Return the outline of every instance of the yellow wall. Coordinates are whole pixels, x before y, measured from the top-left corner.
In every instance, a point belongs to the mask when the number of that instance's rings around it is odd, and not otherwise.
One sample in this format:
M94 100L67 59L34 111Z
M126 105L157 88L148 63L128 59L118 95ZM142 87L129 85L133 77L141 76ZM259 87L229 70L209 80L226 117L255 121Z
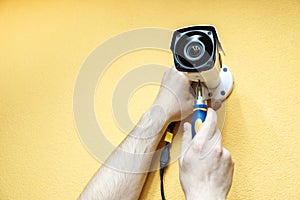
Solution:
M74 126L72 107L72 93L76 77L82 63L92 50L102 42L114 35L131 29L143 27L160 27L173 29L194 24L216 24L227 55L224 62L231 68L235 78L235 88L226 105L227 116L223 132L224 145L231 151L236 164L233 184L228 200L247 199L300 199L300 131L299 124L300 100L298 92L300 92L300 41L300 1L233 1L109 1L24 1L0 0L0 199L75 199L100 165L86 150L81 143ZM172 66L172 55L168 53L146 51L126 56L115 63L109 72L119 77L128 70L145 63L154 62ZM119 143L124 135L120 135L109 110L103 114L102 109L109 108L111 91L116 82L107 77L96 93L96 110L99 120L106 118L104 130L113 130L117 136L109 138L115 143ZM132 117L135 122L151 103L158 89L154 86L148 86L137 91L130 102L128 107ZM184 199L179 184L177 163L173 163L166 174L166 193L168 199ZM159 177L157 173L151 173L141 199L159 199ZM142 101L147 94L147 101Z

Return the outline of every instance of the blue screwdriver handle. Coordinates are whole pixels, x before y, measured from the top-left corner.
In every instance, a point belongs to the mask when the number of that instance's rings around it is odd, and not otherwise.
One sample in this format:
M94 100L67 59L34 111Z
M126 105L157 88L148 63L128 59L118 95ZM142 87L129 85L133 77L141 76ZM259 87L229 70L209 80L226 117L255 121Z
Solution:
M195 104L194 107L193 111L194 111L192 122L192 139L195 136L199 129L202 124L205 120L207 112L207 105L205 104Z

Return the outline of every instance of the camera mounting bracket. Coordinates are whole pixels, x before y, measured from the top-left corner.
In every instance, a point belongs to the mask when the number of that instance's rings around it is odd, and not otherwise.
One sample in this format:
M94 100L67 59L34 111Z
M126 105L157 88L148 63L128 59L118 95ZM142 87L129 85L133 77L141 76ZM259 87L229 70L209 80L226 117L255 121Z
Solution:
M214 99L223 101L224 100L230 95L232 90L233 90L233 84L234 82L233 77L231 72L227 66L223 64L219 75L219 83L217 87L215 88L207 88L204 81L204 92L203 96L204 100Z

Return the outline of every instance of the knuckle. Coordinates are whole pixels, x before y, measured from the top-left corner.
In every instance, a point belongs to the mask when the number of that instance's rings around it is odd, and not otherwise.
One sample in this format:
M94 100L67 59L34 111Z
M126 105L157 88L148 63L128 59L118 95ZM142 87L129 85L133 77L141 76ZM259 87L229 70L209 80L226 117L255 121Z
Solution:
M194 152L198 152L202 149L197 145L193 144L192 147L191 147Z
M204 144L202 141L198 141L198 140L194 142L193 142L191 147L193 151L197 153L201 152L202 148L203 148Z
M168 71L170 70L168 70L164 72L163 76L164 78L168 75Z
M228 160L232 160L231 157L231 155L229 151L225 148L223 148L223 153L224 159Z
M183 167L189 164L193 159L193 153L189 151L190 152L188 152L184 155L180 157L179 164L182 168Z
M222 155L223 151L222 153L222 148L219 146L215 146L214 151L215 154L219 156Z

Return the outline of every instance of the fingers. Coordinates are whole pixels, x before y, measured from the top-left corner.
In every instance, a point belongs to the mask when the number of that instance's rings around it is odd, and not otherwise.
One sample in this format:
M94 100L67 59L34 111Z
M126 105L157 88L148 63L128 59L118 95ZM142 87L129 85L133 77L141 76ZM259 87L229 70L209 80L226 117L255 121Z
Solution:
M232 159L231 154L224 146L222 149L223 154L222 152L222 157L224 161L226 161L231 164L230 166L234 164L233 160Z
M193 81L189 80L183 72L177 70L175 66L174 66L168 70L172 71L176 73L184 79L185 79L188 84L191 84L192 82Z
M215 139L216 141L216 146L222 147L222 135L219 129L217 127L217 129L212 139Z
M230 160L231 158L230 152L224 147L222 148L223 154L224 161L225 160Z
M182 139L181 152L182 155L190 145L192 140L191 128L191 124L187 122L185 122L184 125L184 131Z
M228 172L232 174L234 169L234 162L232 158L231 153L224 147L222 147L222 162L226 164Z

